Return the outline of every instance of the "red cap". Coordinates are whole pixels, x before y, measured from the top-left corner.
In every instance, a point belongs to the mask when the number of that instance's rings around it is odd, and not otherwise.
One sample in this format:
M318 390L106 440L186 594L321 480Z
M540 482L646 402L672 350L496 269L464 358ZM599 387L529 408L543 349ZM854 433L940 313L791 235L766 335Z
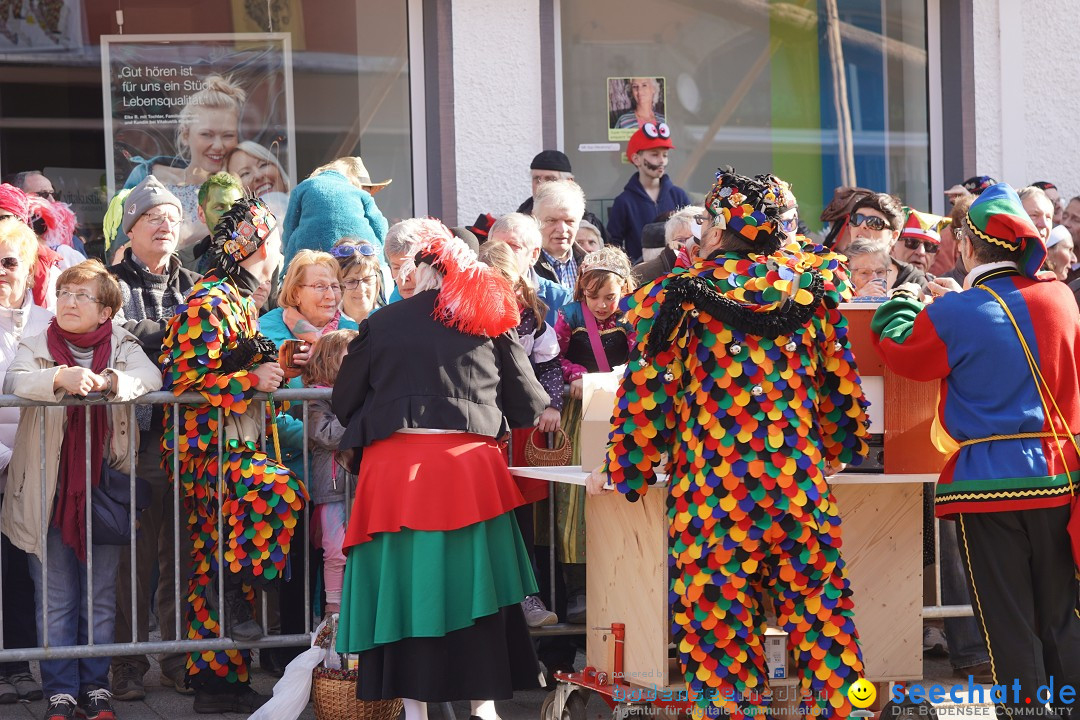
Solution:
M675 149L674 145L670 138L670 131L666 123L661 122L657 124L651 123L646 123L639 128L629 140L626 155L631 164L633 155L639 152L654 149Z

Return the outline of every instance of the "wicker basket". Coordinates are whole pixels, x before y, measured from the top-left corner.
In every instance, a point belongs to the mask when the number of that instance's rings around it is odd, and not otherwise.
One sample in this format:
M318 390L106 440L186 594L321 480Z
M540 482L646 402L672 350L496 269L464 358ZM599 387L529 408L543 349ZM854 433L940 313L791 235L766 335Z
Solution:
M560 428L556 432L558 437L561 442L559 447L550 449L537 446L534 438L538 430L534 430L529 435L524 450L526 462L532 467L555 467L569 465L572 457L573 449L572 443L564 430Z
M330 668L319 666L314 669L312 675L312 693L315 712L317 720L396 720L403 708L403 702L399 699L372 701L357 700L356 696L358 671ZM337 627L337 616L333 615L322 627L313 645L327 649L331 648Z
M313 697L316 720L395 720L404 708L401 699L373 701L356 700L357 671L316 667L313 672Z

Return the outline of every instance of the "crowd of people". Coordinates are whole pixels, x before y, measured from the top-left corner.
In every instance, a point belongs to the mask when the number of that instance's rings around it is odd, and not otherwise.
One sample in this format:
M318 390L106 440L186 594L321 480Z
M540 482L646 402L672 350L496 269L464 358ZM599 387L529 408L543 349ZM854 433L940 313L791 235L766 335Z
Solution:
M779 593L778 615L792 627L821 624L793 648L814 689L836 691L825 714L850 711L842 692L862 673L849 590L835 542L840 526L823 477L865 454L865 404L836 302L933 301L970 286L976 261L968 238L994 237L984 205L1004 187L983 175L948 190L952 211L944 218L908 206L895 196L859 187L838 188L811 234L790 184L769 175L749 178L724 169L700 206L665 171L673 141L662 119L642 125L628 142L627 157L635 170L604 221L590 212L565 154L545 149L531 163L532 195L515 211L451 229L432 219L385 220L373 196L388 182L374 183L360 158L339 158L294 186L260 146L241 143L196 187L182 176L212 146L184 135L193 157L150 159L132 177L106 214L107 262L87 258L71 211L40 172L22 172L0 188L0 364L4 392L40 402L96 393L121 402L158 389L202 394L202 406L147 405L0 409L0 481L4 648L147 641L153 616L163 640L188 639L259 640L265 626L283 634L305 632L308 602L317 615L342 614L339 651L359 654L359 698L405 697L408 720L424 719L424 702L467 698L482 720L497 720L492 701L541 682L527 628L585 621L585 494L613 486L633 499L645 493L664 445L681 445L674 497L697 508L716 507L722 489L736 499L704 526L676 507L672 625L691 686L753 688L764 663L753 637L755 592ZM0 664L0 704L48 697L46 720L114 718L115 702L143 698L149 658L131 656L40 661L40 686L24 661ZM630 365L620 395L653 400L616 406L609 458L587 487L511 479L507 464L524 464L524 445L561 430L572 444L570 464L579 463L582 375ZM193 698L197 713L252 712L267 700L250 688L250 650L160 654L161 683ZM1016 201L1045 252L1035 269L1080 288L1072 236L1080 230L1080 197L1064 204L1053 183L1020 188ZM131 469L150 489L139 517L133 585L129 553L87 531L86 494ZM993 678L984 625L961 618L946 620L947 639L928 627L927 647L948 651L958 675ZM941 535L944 604L970 603L959 547L974 528ZM781 584L739 594L749 611L724 616L718 586L762 582L750 568L779 560L796 568ZM742 414L676 420L673 399L688 391L721 408L757 403L775 424ZM545 637L534 649L548 675L574 670L575 638ZM286 407L253 399L282 387L333 388L333 399ZM766 483L750 449L766 446L798 459ZM689 361L676 341L691 315L713 341ZM712 656L741 646L754 656L738 668L718 668ZM259 650L261 667L279 674L295 650ZM825 390L813 400L781 368L797 368ZM784 311L766 327L730 307ZM739 442L720 453L700 432L738 434ZM754 492L784 494L784 503L744 505L751 484ZM697 562L719 538L728 538L719 566ZM813 616L805 598L825 588L833 605ZM228 112L232 90L212 85L206 95ZM834 657L842 684L821 679L824 656ZM399 564L412 563L423 583L402 585ZM255 605L257 589L269 591L267 617ZM799 409L828 404L828 422ZM173 516L173 484L180 485L181 515ZM305 535L319 551L305 564ZM763 256L787 269L775 278ZM791 276L817 283L791 289ZM555 588L547 587L553 546ZM828 368L806 359L820 351Z

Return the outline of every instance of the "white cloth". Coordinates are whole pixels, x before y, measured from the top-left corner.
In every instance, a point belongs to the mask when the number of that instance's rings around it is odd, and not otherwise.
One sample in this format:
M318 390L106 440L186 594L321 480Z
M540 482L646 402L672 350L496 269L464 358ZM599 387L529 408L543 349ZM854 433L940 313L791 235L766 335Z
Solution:
M27 290L22 308L14 309L0 307L0 388L2 388L7 371L19 344L24 336L44 333L53 315L50 311L33 304L32 292ZM0 407L0 494L4 491L7 475L7 466L9 462L20 415L19 407Z

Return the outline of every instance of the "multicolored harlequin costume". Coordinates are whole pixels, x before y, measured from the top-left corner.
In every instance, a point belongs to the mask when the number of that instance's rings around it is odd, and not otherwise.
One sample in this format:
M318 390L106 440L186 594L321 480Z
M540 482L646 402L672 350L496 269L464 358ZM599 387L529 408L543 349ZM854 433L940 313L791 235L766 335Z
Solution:
M629 301L628 319L637 324L638 341L617 397L605 468L618 491L635 501L656 480L654 467L668 452L672 631L686 682L703 708L740 718L760 712L768 675L762 643L765 627L764 599L771 597L781 629L787 631L804 692L811 692L821 717L846 717L851 710L845 691L864 670L852 616L852 595L840 553L840 518L822 464L859 462L866 453L865 402L838 303L847 293L836 254L781 250L776 225L779 188L762 175L755 179L721 172L706 204L718 224L727 223L721 252L689 268L681 268L638 291ZM727 239L734 232L741 238L733 247ZM747 252L759 246L771 255Z
M224 520L224 559L230 573L242 579L246 600L254 602L253 586L264 585L282 576L296 521L307 496L303 485L285 468L257 448L266 429L266 403L252 401L257 381L253 368L277 358L275 346L257 333L257 309L249 295L259 283L239 265L227 262L210 272L190 290L186 305L169 322L160 361L164 371L164 388L178 394L195 391L205 398L207 405L180 406L179 437L175 434L173 406L166 406L163 441L163 465L173 471L173 448L179 446L179 476L194 549L193 569L188 588L189 613L187 627L188 639L211 639L220 636L219 611L208 602L208 593L217 593L219 508ZM188 681L195 688L248 681L248 651L193 652L188 659ZM223 455L218 463L219 432L224 422ZM224 496L218 497L219 476L224 484Z
M951 455L936 484L936 515L956 521L957 536L972 589L971 604L985 636L995 684L1018 685L1019 695L1007 694L997 716L1029 714L1033 706L1023 698L1034 697L1052 676L1059 686L1080 684L1080 619L1076 570L1075 494L1080 483L1080 456L1069 436L1080 431L1080 317L1070 289L1050 273L1039 274L1047 252L1016 193L1004 183L987 186L970 206L958 246L971 267L963 292L947 293L927 305L902 285L876 312L871 325L878 349L889 369L906 378L940 383L934 441ZM1044 717L1075 716L1075 703L1055 694Z

